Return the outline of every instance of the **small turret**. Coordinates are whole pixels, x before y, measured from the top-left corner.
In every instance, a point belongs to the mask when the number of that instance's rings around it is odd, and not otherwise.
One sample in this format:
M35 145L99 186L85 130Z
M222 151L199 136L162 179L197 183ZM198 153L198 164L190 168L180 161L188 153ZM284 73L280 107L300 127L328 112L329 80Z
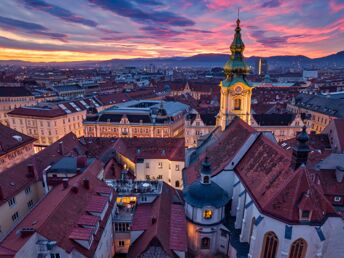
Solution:
M208 158L207 156L202 164L200 171L201 177L201 183L204 184L210 184L211 182L210 178L211 174L211 166L208 160Z
M295 170L299 168L302 164L306 165L308 159L308 155L310 151L310 149L307 143L309 139L309 137L306 131L306 126L304 126L302 130L298 135L296 138L298 142L297 147L296 145L293 149L292 160L292 164L291 164L294 169Z

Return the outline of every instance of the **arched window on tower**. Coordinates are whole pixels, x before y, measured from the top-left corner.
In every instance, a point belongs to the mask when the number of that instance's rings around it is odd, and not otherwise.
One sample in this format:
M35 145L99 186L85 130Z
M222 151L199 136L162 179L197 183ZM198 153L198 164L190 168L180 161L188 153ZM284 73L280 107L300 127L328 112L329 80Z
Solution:
M203 237L201 240L201 249L210 249L210 238L206 237Z
M304 239L300 238L299 238L292 243L291 248L289 255L289 258L304 258L306 255L307 247L307 243Z
M234 110L241 110L241 99L235 99L234 102Z
M278 242L278 238L275 233L270 231L271 232L267 232L264 236L263 247L261 254L261 258L276 258L277 256Z
M208 184L209 182L209 176L204 176L203 181L203 183Z
M178 188L180 187L180 183L179 180L176 180L175 183L175 187Z

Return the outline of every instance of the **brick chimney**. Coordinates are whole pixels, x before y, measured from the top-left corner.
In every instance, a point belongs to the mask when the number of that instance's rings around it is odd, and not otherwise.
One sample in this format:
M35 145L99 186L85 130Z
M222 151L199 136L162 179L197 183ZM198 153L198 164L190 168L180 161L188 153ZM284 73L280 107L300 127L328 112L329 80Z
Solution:
M90 189L90 182L88 178L84 178L83 181L83 185L85 189Z
M336 181L339 183L343 182L344 176L344 167L338 166L336 168L336 173L335 171L336 175Z
M63 189L66 189L68 187L69 183L69 182L68 178L63 178L62 181L63 185Z
M85 168L87 164L87 157L83 155L82 156L78 156L77 159L77 168Z
M4 196L3 191L1 185L0 187L0 201L4 199Z
M35 178L37 181L39 178L39 176L35 166L33 165L35 164L28 164L27 167L27 177L31 178Z
M60 141L58 144L58 153L62 155L64 155L64 150L63 141Z

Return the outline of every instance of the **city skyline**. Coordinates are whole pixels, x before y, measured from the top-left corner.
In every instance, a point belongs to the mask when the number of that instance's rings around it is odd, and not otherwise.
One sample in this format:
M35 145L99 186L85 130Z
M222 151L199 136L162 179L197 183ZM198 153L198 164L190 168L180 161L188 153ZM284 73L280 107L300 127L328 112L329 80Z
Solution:
M0 9L0 60L49 61L72 61L120 59L181 56L189 56L205 53L229 53L229 45L233 36L237 10L240 6L240 15L242 31L246 46L245 56L304 55L312 58L324 56L343 50L341 44L344 38L344 4L334 0L327 1L321 0L314 1L304 0L293 3L275 0L269 1L250 1L242 0L233 2L224 0L175 1L159 0L120 0L116 1L100 0L51 1L45 0L17 0L13 1L3 0Z

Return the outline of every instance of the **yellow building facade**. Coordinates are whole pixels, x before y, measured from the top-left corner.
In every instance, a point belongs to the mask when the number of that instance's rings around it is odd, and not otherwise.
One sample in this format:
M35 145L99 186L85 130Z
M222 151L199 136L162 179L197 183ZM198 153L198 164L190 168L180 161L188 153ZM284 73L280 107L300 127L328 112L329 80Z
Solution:
M231 53L230 58L224 66L224 70L226 78L219 83L221 93L220 104L220 110L217 118L216 125L221 127L223 131L232 120L236 115L247 123L250 124L252 88L246 80L246 76L249 72L249 68L244 61L243 53L245 48L245 46L241 38L240 20L238 18L233 41L230 47Z

